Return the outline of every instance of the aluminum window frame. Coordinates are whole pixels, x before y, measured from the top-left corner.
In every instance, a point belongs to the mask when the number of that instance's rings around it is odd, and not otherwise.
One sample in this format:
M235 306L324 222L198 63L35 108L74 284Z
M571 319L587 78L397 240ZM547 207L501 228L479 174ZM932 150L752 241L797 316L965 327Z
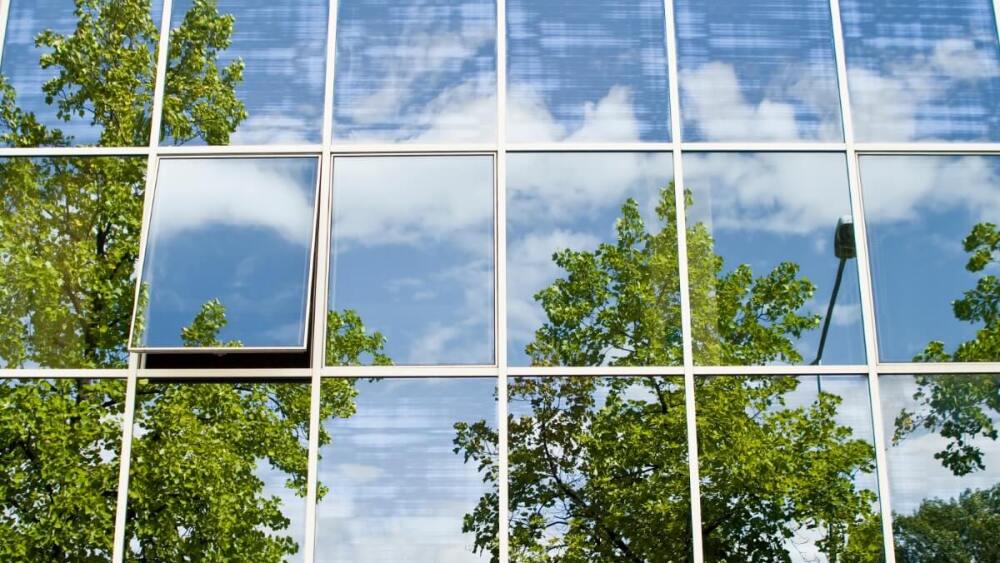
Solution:
M844 138L842 142L797 141L787 142L687 142L683 140L673 0L664 0L664 24L671 134L670 142L548 143L507 142L506 1L496 0L496 138L490 142L426 144L386 143L334 144L332 134L338 0L329 0L326 50L322 141L318 144L187 146L160 145L160 137L172 0L163 0L148 145L125 147L0 147L0 157L133 156L148 158L137 274L142 271L158 165L161 158L307 155L319 158L311 285L307 337L311 367L288 369L145 369L143 354L130 350L127 369L65 369L31 368L0 369L0 379L47 379L64 378L125 379L126 387L112 561L122 563L126 551L125 530L137 379L284 379L309 380L312 386L308 453L304 559L312 562L315 554L320 385L324 378L354 377L415 378L468 377L497 378L499 525L500 562L508 563L508 501L507 383L509 377L684 376L687 427L693 555L695 562L703 562L697 436L694 390L697 377L733 375L867 375L874 436L885 562L895 563L883 417L879 392L879 374L936 374L947 375L1000 373L1000 361L976 363L904 363L879 361L874 308L874 297L858 157L865 155L969 155L1000 156L1000 142L859 142L855 139L839 0L829 0ZM693 364L685 216L678 211L677 228L684 363L674 367L510 367L507 356L507 154L530 152L671 152L677 209L682 211L684 188L683 153L710 152L835 152L845 155L858 250L858 266L866 363L854 365L786 366L697 366ZM494 166L494 365L433 366L325 366L324 352L334 160L346 156L407 156L424 155L492 155ZM0 0L0 58L2 53L11 2L28 0ZM992 0L994 23L1000 41L1000 0Z

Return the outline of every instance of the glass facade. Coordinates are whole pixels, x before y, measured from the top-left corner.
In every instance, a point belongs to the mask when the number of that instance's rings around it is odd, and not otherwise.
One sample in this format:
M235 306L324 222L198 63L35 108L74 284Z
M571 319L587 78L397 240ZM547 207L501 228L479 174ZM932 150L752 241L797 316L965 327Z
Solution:
M1000 137L1000 43L995 0L542 1L538 0L0 0L0 560L521 561L993 561L1000 550Z

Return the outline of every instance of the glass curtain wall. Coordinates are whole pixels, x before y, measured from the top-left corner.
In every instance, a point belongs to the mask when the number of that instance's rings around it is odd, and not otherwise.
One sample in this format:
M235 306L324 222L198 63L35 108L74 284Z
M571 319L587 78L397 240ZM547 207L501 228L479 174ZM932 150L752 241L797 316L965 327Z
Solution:
M494 561L821 561L992 561L1000 555L1000 52L995 0L593 0L0 0L0 560Z

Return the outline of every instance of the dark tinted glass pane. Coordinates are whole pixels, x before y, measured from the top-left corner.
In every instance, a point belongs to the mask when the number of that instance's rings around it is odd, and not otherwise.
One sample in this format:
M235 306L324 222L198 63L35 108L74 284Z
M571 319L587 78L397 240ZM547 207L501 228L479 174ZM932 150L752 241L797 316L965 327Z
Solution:
M90 561L111 559L118 483L125 384L122 380L62 379L58 380L0 380L0 551L5 559L13 561Z
M508 44L508 138L517 141L567 141L590 142L632 141L666 141L669 137L669 110L663 3L658 0L591 0L587 2L512 0L507 2Z
M317 159L309 157L279 158L161 159L142 273L142 286L133 333L133 345L142 348L291 348L304 346L311 269L317 183Z
M164 105L164 135L168 142L179 144L189 142L214 144L317 143L321 140L328 5L327 0L176 0L172 6L172 29Z
M706 365L809 364L863 364L865 360L860 301L846 163L843 154L769 153L690 153L685 155L685 185L690 197L687 213L689 272L691 293L695 363ZM827 321L829 326L825 342L822 336Z
M301 553L305 505L310 385L294 383L223 383L197 384L157 383L140 380L136 400L125 545L127 561L237 560L244 561L270 561L291 560Z
M68 0L11 0L0 70L0 143L9 146L42 146L74 144L112 146L148 145L156 50L162 0L141 1L94 0L87 2Z
M384 347L382 356L327 353L327 365L363 363L434 364L491 364L494 358L493 171L492 158L487 156L357 157L336 159L334 167L334 192L328 326L331 337L344 337L366 328Z
M837 140L842 138L840 110L829 1L825 0L769 0L752 2L733 0L707 2L699 0L680 0L676 3L680 82L683 106L685 141L713 141L764 140L789 141L802 139Z
M118 368L126 366L129 317L134 298L134 265L138 255L146 168L146 158L49 157L0 159L0 368L35 367L66 368Z
M561 377L557 378L516 378L509 381L509 532L511 561L531 561L536 553L545 553L554 561L691 561L690 489L683 382L681 377ZM476 518L477 530L486 531L484 518ZM484 439L473 444L479 447L490 447Z
M341 0L338 4L338 19L334 111L334 138L345 141L399 141L432 142L489 141L496 136L496 31L495 6L493 0Z
M508 347L510 365L679 365L683 363L672 160L670 153L582 153L536 154L521 153L508 157Z
M997 334L1000 323L997 306L1000 289L996 276L1000 270L1000 233L996 224L1000 214L1000 158L979 156L862 156L861 173L873 277L880 357L886 361L1000 361Z
M442 379L324 380L322 397L324 412L318 479L326 494L317 503L317 561L395 562L400 561L485 561L496 541L496 424L495 379ZM474 532L465 530L470 520L476 524Z
M896 561L988 561L996 559L1000 546L997 534L1000 509L1000 444L997 440L1000 417L997 400L1000 395L1000 375L976 375L881 376L879 381L886 440L896 557Z
M960 0L948 2L933 0L843 0L840 4L842 16L855 130L858 139L872 141L946 140L967 141L1000 139L1000 50L992 6L989 0Z
M864 376L728 377L698 378L696 392L703 544L706 561L881 561L883 550L868 383Z

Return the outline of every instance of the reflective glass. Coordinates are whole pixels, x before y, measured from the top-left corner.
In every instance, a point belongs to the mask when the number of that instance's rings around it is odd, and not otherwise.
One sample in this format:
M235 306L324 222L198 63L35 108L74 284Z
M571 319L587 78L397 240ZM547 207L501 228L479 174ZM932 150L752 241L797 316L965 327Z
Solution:
M703 545L706 561L815 561L825 563L841 561L883 561L883 547L868 382L864 376L830 376L762 377L723 376L700 378L696 381L696 395Z
M493 364L494 352L494 320L493 165L491 156L428 156L424 157L348 157L335 159L328 327L331 338L361 334L378 341L377 354L347 354L327 349L327 365L366 363L427 364Z
M837 153L685 153L685 187L688 192L687 235L695 362L700 365L829 364L864 364L865 358L859 287L845 156Z
M124 368L127 362L126 345L135 290L133 267L138 256L146 169L146 158L90 157L0 158L0 368Z
M677 377L559 377L555 378L513 378L508 385L510 418L508 423L509 497L510 561L532 561L541 552L551 561L692 561L689 470L683 378ZM470 445L462 443L464 451L474 451L476 461L486 458L482 452L492 446L480 437ZM489 534L487 514L477 513L471 521L478 534Z
M0 380L0 553L6 561L90 561L111 559L118 483L125 385L123 380L75 379L53 380Z
M770 0L751 2L743 0L706 1L702 0L677 0L678 59L685 141L749 141L842 140L839 97L829 0Z
M232 144L317 143L321 141L328 4L327 0L175 0L172 6L171 37L164 103L163 134L167 143L180 144L187 143L221 145Z
M507 214L508 218L508 348L510 365L679 365L683 363L672 160L670 153L521 153L508 156Z
M71 0L10 0L0 71L0 143L6 146L59 146L68 144L114 146L148 145L154 76L155 56L162 0L128 1L99 0L82 3Z
M334 101L334 138L343 141L398 141L429 142L492 141L496 134L496 28L494 0L339 0Z
M669 103L664 29L664 8L661 0L591 0L587 2L508 0L507 5L508 85L508 139L515 141L566 141L570 142L665 141L669 139Z
M996 225L1000 214L1000 157L972 156L862 156L860 166L873 279L880 357L884 361L1000 361L997 333L1000 326L997 305L1000 294L1000 231Z
M125 546L125 561L301 561L301 544L304 535L307 453L309 426L310 385L297 383L158 383L141 379L137 387L130 470Z
M317 530L316 561L357 561L394 563L400 561L488 561L487 547L496 543L496 379L439 378L435 379L324 380L322 394L323 416L318 473L321 494L316 505ZM468 520L475 521L492 514L487 533L466 531Z
M1000 49L993 10L989 0L841 0L841 9L852 109L857 140L867 141L908 141L915 140L998 141L1000 136Z
M311 267L317 184L317 158L281 158L164 159L160 161L141 278L142 284L133 330L133 345L138 348L285 348L304 347Z
M1000 426L1000 375L957 375L881 376L879 380L893 516L896 561L994 561L1000 553L997 531L1000 524L1000 446L996 438Z

